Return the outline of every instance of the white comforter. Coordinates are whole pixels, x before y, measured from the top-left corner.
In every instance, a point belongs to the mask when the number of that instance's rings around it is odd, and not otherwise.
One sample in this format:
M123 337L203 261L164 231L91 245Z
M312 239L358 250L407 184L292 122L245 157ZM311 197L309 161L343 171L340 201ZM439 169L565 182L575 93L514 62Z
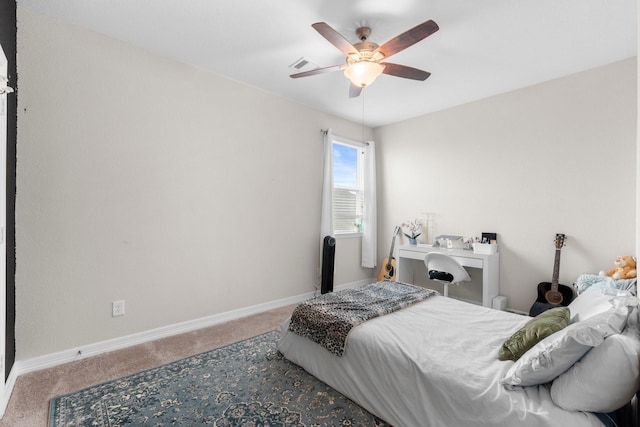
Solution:
M497 360L498 350L502 342L525 323L528 317L491 309L439 296L435 296L409 307L369 321L354 328L348 335L344 356L338 357L311 341L288 331L288 321L282 327L282 333L278 348L284 356L389 423L397 427L534 426L603 426L594 414L579 412L568 412L553 404L547 386L516 390L507 390L498 382L514 362Z

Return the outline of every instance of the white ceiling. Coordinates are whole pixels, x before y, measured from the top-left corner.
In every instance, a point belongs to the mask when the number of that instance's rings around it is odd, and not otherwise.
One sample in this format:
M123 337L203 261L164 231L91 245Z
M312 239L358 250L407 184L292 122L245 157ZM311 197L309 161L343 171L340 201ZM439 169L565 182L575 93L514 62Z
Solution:
M631 0L291 0L17 0L18 5L109 36L177 60L198 66L354 121L376 127L567 75L637 55L637 1ZM344 63L344 56L310 26L314 22L325 21L350 41L356 44L355 28L365 25L372 28L371 41L380 44L428 19L432 19L441 27L438 32L393 57L391 61L432 72L431 77L423 82L383 75L358 98L348 99L348 81L341 72L291 79L291 64L303 57L322 67Z

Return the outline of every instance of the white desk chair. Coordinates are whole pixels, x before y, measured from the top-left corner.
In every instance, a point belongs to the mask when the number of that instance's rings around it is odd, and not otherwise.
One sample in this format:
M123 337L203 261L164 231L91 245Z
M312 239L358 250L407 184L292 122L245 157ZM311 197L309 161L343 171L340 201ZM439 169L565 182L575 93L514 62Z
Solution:
M448 298L448 286L451 284L458 284L463 281L469 281L470 277L468 273L462 265L454 258L448 255L436 252L429 252L425 257L424 262L430 279L444 284L444 296Z

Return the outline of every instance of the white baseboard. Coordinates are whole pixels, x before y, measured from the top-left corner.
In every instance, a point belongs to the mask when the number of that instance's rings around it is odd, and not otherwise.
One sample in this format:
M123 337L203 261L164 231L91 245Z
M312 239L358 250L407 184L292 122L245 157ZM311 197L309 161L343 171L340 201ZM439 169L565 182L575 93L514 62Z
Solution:
M3 417L7 407L10 398L15 384L17 379L16 371L13 368L9 373L9 374L5 383L4 389L4 393L0 402L0 419Z
M301 302L313 296L315 292L308 293L256 305L179 323L112 339L65 350L29 359L16 361L11 370L7 384L13 388L16 378L20 375L86 358L155 340L184 333L218 324L285 306ZM367 279L337 286L336 290L358 286L372 282L375 279ZM5 394L7 402L11 391ZM0 409L0 413L4 413L4 404Z

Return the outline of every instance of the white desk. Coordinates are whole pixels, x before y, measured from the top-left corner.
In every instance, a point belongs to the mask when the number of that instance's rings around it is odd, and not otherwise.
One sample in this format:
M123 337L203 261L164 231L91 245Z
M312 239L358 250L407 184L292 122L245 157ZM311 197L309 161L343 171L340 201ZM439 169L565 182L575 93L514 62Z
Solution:
M440 252L449 255L459 261L464 267L477 268L482 270L482 305L488 307L492 307L492 301L499 293L499 253L487 254L477 254L470 250L445 249L426 245L404 245L399 247L396 276L398 281L409 283L413 283L414 279L413 273L415 261L424 262L425 255L430 252Z

